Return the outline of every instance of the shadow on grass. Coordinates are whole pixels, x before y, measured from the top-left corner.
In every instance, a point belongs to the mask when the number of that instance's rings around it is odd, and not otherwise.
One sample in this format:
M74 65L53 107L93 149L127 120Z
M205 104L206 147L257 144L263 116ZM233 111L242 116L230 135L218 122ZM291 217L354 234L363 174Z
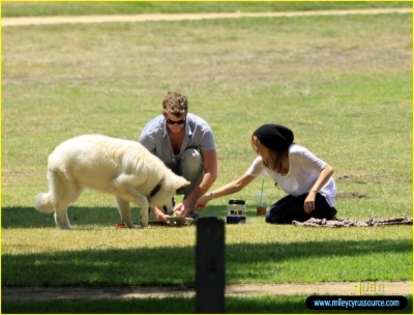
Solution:
M15 229L20 228L43 228L56 227L53 213L42 213L38 211L33 207L2 207L2 228L11 228ZM68 208L68 213L69 219L72 225L97 225L108 226L121 222L119 213L116 207L82 207L72 206ZM139 218L140 212L138 208L132 208L132 212L134 221L139 222Z
M33 207L2 207L1 215L2 217L1 224L3 229L11 228L15 229L20 228L47 228L56 226L55 223L53 213L43 213L39 212ZM97 226L112 226L117 223L121 222L119 213L116 207L84 207L72 206L68 208L68 215L72 226L92 225ZM218 216L225 219L227 209L226 206L209 206L208 211L201 212L201 216ZM133 222L139 224L140 214L140 209L137 207L131 207ZM247 213L246 216L253 216L253 213ZM152 212L150 215L150 219L154 220Z
M27 254L2 254L2 286L110 286L155 285L165 286L178 285L190 285L194 283L195 275L195 251L193 246L179 247L166 247L130 249L108 248L99 245L99 248L86 248L82 250L47 253L30 253L30 247ZM374 269L374 277L381 277L381 270L388 274L390 267L382 267L377 254L410 254L412 249L411 240L398 240L383 239L381 240L343 241L320 241L298 242L294 244L273 242L265 244L227 244L226 249L226 282L231 283L251 279L267 279L271 277L277 282L289 281L300 282L308 278L294 269L296 262L314 257L321 259L311 262L310 269L318 269L320 281L332 281L345 271L348 281L354 281L367 276L363 270L359 272L351 260L366 256L363 261ZM333 268L327 257L333 257L342 262L344 266ZM276 270L274 275L267 274L270 269ZM130 242L140 242L138 236ZM28 246L22 243L14 246Z
M104 238L98 247L85 245L83 250L68 250L40 253L31 253L30 243L14 244L25 250L26 254L2 254L2 286L108 286L155 285L167 286L174 285L190 285L194 283L195 272L194 267L195 251L193 246L120 249L106 245ZM317 268L321 274L320 281L330 281L339 277L339 273L349 274L345 278L349 281L359 280L358 276L367 279L374 279L381 276L384 267L389 272L390 266L382 267L381 255L403 254L407 256L412 254L412 240L379 239L354 241L345 240L303 241L292 243L278 242L227 244L226 249L226 283L234 283L258 279L272 279L276 282L293 281L303 281L307 278L294 269L295 264L305 259L316 258L309 267L311 269ZM32 208L2 208L2 228L6 229L55 227L53 215L40 213ZM74 230L81 229L83 224L91 225L112 226L120 221L119 214L115 208L89 208L73 207L69 211ZM363 263L371 266L372 274L368 275L358 273L358 266L352 264L363 256ZM226 208L216 206L209 208L208 215L220 216ZM139 243L143 233L134 233L127 241ZM335 258L341 266L331 267L331 258ZM136 207L133 213L138 220L139 212Z
M87 301L83 300L71 301L44 301L28 302L8 303L2 302L2 313L39 314L63 314L68 313L75 314L106 314L104 313L116 314L194 314L195 302L194 298L177 298L169 297L161 300L156 298L142 299L132 299L127 301L117 300L103 300ZM226 313L233 314L355 314L355 310L341 311L313 311L306 308L305 304L306 296L263 296L261 297L226 297ZM408 296L408 306L406 309L397 311L376 311L364 310L363 313L383 313L388 314L393 313L412 314L413 309L412 305L413 301L412 296Z
M104 238L100 246L89 246L86 241L82 250L66 250L37 253L31 253L30 243L12 244L23 248L25 254L2 254L2 286L110 286L155 285L165 286L194 284L195 272L195 251L193 246L169 246L150 248L135 247L121 250L119 246L113 247L106 244ZM412 252L412 240L383 239L350 241L345 240L303 241L292 243L280 242L276 240L270 242L230 244L226 245L226 283L237 283L241 281L256 281L260 278L267 282L270 276L273 282L303 282L307 277L295 268L296 264L306 259L316 258L308 270L318 269L322 276L317 276L320 281L334 281L345 273L347 281L356 281L360 279L380 279L384 268L388 274L393 266L382 267L383 263L379 257L396 254L401 257L399 263L403 263ZM55 227L53 216L37 212L32 208L16 208L2 208L2 228L6 229ZM82 224L112 226L120 221L116 208L87 208L73 207L70 211L71 220L75 227L73 232L76 233L76 228L82 229ZM370 266L371 274L367 275L358 271L358 267L353 261L361 262ZM132 233L127 242L139 244L142 233ZM215 207L207 214L220 216L225 210L221 207ZM341 265L332 267L332 258ZM135 210L134 216L138 217L140 212ZM194 229L188 230L194 233Z

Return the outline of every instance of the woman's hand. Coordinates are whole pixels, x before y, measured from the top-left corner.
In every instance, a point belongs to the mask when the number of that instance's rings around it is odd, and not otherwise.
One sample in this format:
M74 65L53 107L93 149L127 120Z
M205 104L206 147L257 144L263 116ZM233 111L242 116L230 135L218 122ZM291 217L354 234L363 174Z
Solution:
M203 210L208 203L211 199L211 196L207 195L204 195L198 199L195 207L199 210Z
M325 169L322 169L318 178L310 191L307 196L304 202L304 212L308 214L309 214L315 210L315 203L316 195L328 181L333 174L334 172L333 168L327 164L326 164L324 168Z
M316 193L311 191L307 196L304 202L304 212L308 214L309 214L315 210L315 205Z

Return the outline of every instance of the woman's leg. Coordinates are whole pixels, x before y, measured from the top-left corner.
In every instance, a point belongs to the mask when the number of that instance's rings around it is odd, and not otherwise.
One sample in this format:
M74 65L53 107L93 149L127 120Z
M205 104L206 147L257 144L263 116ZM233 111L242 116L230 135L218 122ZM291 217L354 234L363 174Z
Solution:
M286 208L285 204L290 205L291 201L295 199L296 198L290 195L288 195L280 199L267 210L265 219L267 223L271 223L282 222L283 211L284 212Z
M291 224L293 220L301 222L305 222L312 217L316 218L320 218L333 219L336 213L335 208L330 207L323 195L317 193L315 200L315 210L309 214L304 212L304 202L308 194L308 193L295 197L289 195L281 199L269 208L266 214L266 222L276 224Z

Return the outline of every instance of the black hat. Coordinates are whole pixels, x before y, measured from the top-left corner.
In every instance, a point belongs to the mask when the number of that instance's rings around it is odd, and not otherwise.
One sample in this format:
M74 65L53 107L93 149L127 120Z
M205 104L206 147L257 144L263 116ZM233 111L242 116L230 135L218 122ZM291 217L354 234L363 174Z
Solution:
M265 124L258 128L253 134L258 138L262 145L263 145L269 149L273 150L278 152L287 150L289 146L293 143L294 135L292 131L286 127L281 125L273 124Z

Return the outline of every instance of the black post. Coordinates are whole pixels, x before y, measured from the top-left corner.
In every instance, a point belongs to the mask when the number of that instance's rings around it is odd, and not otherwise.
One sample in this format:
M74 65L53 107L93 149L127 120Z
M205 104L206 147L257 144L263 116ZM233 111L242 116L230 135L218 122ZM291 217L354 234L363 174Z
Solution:
M199 218L196 223L197 227L196 250L195 258L196 266L196 284L195 313L205 313L216 314L225 312L225 248L224 225L224 221L214 218Z

